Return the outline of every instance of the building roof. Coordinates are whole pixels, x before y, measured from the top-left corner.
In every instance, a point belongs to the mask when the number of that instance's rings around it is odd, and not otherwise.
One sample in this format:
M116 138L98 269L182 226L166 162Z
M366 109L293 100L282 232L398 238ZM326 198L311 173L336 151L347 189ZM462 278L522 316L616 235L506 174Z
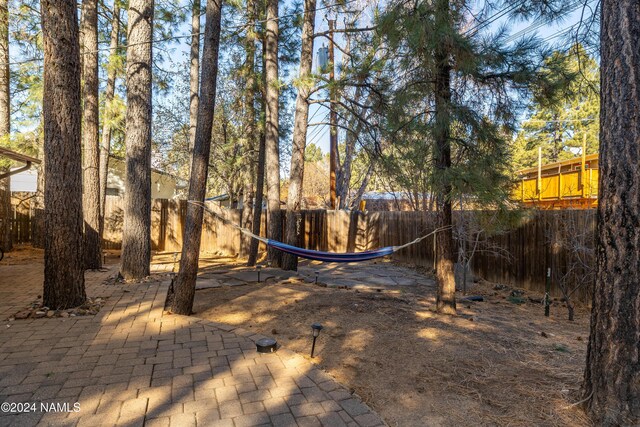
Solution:
M152 167L151 170L154 173L165 176L169 177L175 180L178 188L187 188L187 181L177 176L172 174ZM121 157L117 156L113 154L109 154L109 158L120 162L125 163L125 159Z
M582 155L577 157L552 163L542 165L542 169L545 170L573 164L577 163L581 163L582 159ZM537 172L538 166L520 170L515 173L517 174L526 174L530 173ZM587 162L598 159L598 154L591 154L585 156L585 161Z
M39 159L26 155L4 148L0 147L0 155L16 161L27 163L33 163L38 164L42 162Z
M365 200L404 200L408 199L407 194L404 192L380 191L369 191L364 193L363 193L361 198ZM427 198L429 197L429 194L426 193L418 195Z

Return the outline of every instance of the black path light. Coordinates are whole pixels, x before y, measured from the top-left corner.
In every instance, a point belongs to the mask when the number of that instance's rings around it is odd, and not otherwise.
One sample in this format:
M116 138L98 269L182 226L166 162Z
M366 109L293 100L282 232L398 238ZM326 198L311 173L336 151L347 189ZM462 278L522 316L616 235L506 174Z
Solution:
M313 340L311 352L311 358L315 357L314 356L314 352L315 348L316 340L320 333L320 332L323 328L323 326L319 323L314 323L311 325L313 336Z
M319 271L315 271L315 283L317 286L318 282Z
M259 284L261 280L260 279L260 272L262 267L261 265L257 265L255 266L257 273L257 280Z
M277 342L275 339L271 338L262 338L256 341L257 352L260 353L272 353L276 351L277 351Z

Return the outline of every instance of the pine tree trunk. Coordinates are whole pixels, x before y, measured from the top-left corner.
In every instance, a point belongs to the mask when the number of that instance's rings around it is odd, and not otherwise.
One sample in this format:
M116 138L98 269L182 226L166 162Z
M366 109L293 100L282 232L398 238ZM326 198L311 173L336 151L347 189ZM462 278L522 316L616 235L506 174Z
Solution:
M266 57L266 33L261 33L262 51L262 66L263 72L261 76L262 82L261 91L256 92L261 95L260 100L260 116L261 118L258 145L258 158L256 176L256 187L254 209L253 213L252 234L260 235L262 221L262 217L265 181L266 161L266 84ZM259 243L256 239L252 239L250 247L247 265L252 266L256 265L258 255Z
M373 163L370 163L366 173L365 174L360 185L360 186L353 196L351 201L351 205L352 209L358 209L361 200L367 188L373 173L374 169Z
M83 187L84 243L85 269L100 269L102 263L100 233L100 199L99 162L99 100L98 93L99 89L98 72L98 40L97 36L98 28L97 0L82 0L82 46L83 68L82 72L83 80L82 90L83 94L83 118L82 137L84 154Z
M195 137L198 112L199 73L200 27L200 0L192 0L191 34L190 59L190 103L189 126L189 152L192 154L195 141Z
M640 93L637 89L640 85L640 76L637 71L640 64L640 11L636 0L606 0L602 2L601 49L601 88L598 223L596 235L596 278L591 317L591 328L583 386L587 409L596 426L640 425L640 288L640 161Z
M44 128L45 184L45 260L43 304L53 309L62 309L81 305L86 299L84 280L83 235L81 139L80 61L76 3L65 0L41 0L41 11L44 47L44 85L43 106Z
M253 222L252 218L253 210L253 200L255 195L254 190L253 183L251 178L255 175L255 162L252 158L249 167L250 173L243 186L242 201L242 206L240 223L241 227L250 230ZM240 257L244 258L249 256L251 242L252 238L241 233L240 240Z
M0 0L0 142L6 142L10 136L10 91L9 59L8 0ZM12 239L10 219L12 215L10 185L10 178L0 180L0 246L4 251L10 251L12 248ZM0 174L8 172L9 168L4 168L0 167Z
M290 177L287 201L286 228L286 243L297 246L299 238L301 225L300 212L301 207L304 170L304 159L307 135L309 108L308 100L310 91L309 82L312 69L313 47L316 0L305 0L305 9L302 32L302 40L299 77L301 83L297 93L292 146ZM297 270L298 257L290 254L283 254L282 267L286 270Z
M266 154L266 143L264 131L261 131L259 138L258 159L257 163L255 195L255 200L253 208L252 226L251 229L253 234L260 235L260 231L262 219L262 208L264 193L265 160ZM253 238L250 245L249 254L247 265L252 266L256 265L259 246L259 241Z
M35 196L33 200L33 205L35 214L31 224L32 230L32 238L31 245L37 248L44 249L45 245L45 221L44 202L45 180L45 166L46 160L44 150L44 144L41 144L38 148L38 153L37 157L41 159L41 163L35 167L37 174L37 187ZM41 115L41 128L44 129L44 120Z
M266 168L267 196L267 237L273 240L282 241L282 226L280 204L279 130L279 92L278 69L278 36L279 32L278 9L278 0L267 0L267 11L266 34L265 38L266 48L265 56L266 64L265 72L266 76L266 121L265 125L266 147L266 158L265 162ZM267 254L267 260L273 267L279 267L281 263L281 252L269 246Z
M256 97L256 88L255 67L256 41L255 24L253 24L247 32L245 44L246 57L245 62L246 88L244 93L245 125L244 127L249 155L247 160L249 164L249 175L246 179L243 191L243 206L241 222L242 227L249 229L252 228L253 221L255 190L254 186L256 179L257 162L256 155L258 151L259 139L256 133L256 111L255 107ZM241 256L250 256L251 244L253 239L243 234L241 236ZM247 20L253 23L256 19L256 6L254 0L247 0Z
M104 219L105 211L109 161L113 114L112 115L113 102L117 72L116 62L117 58L117 50L120 26L120 7L119 0L115 0L113 10L112 26L110 38L110 55L107 67L107 81L105 91L105 105L103 123L102 138L100 150L100 236L103 236L104 226Z
M349 123L351 131L346 132L345 139L345 152L344 159L337 172L336 194L339 199L338 209L343 209L353 207L349 192L351 181L353 160L356 153L356 145L358 137L362 131L363 125L362 119L354 116ZM355 102L361 102L362 92L362 88L360 85L356 90L354 98ZM362 106L357 113L363 117L366 115L366 109Z
M200 101L199 105L188 198L189 201L204 203L208 171L214 113L218 67L218 58L220 35L222 0L208 0L206 8L206 18L202 65ZM187 206L187 213L183 241L179 272L174 282L174 296L171 310L175 313L189 315L192 311L195 289L202 230L203 212L203 207L190 202Z
M124 205L124 226L123 230L121 275L126 280L140 280L150 274L151 242L150 236L151 210L151 131L152 109L152 45L154 0L130 0L128 10L128 22L127 75L126 79L127 95L126 130L125 134L126 156L126 167Z
M436 304L438 312L445 314L456 314L455 285L453 262L453 245L451 196L452 188L449 176L449 170L451 166L450 121L451 90L450 83L451 67L449 63L449 56L446 50L446 45L443 40L436 48L435 57L436 66L435 85L435 128L434 133L435 145L434 162L435 166L436 212L436 225L444 230L437 233L436 242L436 262L437 296ZM449 25L449 0L438 0L436 20L441 20L443 25Z

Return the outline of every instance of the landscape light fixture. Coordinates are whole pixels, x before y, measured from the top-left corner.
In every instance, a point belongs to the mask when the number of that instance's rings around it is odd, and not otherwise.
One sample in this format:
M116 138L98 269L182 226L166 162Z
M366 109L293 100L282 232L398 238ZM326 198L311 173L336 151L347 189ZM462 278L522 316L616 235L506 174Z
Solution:
M318 280L319 272L317 271L315 271L315 282L316 286L318 284Z
M257 280L259 284L261 280L260 277L260 273L262 266L260 265L256 265L256 268L255 266L257 273Z
M312 349L311 350L311 358L315 357L314 356L314 352L315 348L316 340L320 333L320 332L323 328L323 326L319 323L314 323L311 325L313 337Z
M277 342L275 339L271 338L262 338L256 341L257 352L260 353L272 353L277 351Z

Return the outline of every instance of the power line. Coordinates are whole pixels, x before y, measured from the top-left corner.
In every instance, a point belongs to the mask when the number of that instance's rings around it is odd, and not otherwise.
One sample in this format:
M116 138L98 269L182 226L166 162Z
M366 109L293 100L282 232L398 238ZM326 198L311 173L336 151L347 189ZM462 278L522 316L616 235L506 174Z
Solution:
M532 32L546 25L550 25L554 18L545 17L547 18L540 18L536 20L528 26L520 30L506 38L504 42L508 43L515 40L520 37ZM588 0L585 4L585 0L578 0L573 3L569 5L563 13L564 17L565 16L573 12L583 6L594 1L595 0Z
M556 38L561 37L571 32L575 28L579 25L579 23L575 23L575 24L569 26L557 31L557 32L553 33L542 40L542 42L548 42Z
M593 118L586 118L584 119L575 119L553 120L546 120L530 119L524 120L523 124L524 123L559 123L580 122L589 122L597 120Z
M314 144L317 140L318 142L323 139L330 127L331 126L325 126L322 128L318 127L324 131L320 132L314 137L312 139L307 145ZM328 114L325 119L325 121L328 120Z
M526 0L522 0L515 4L508 6L503 9L499 10L495 13L486 19L478 23L473 27L464 32L463 35L470 35L470 33L476 34L479 30L485 27L508 14L524 4Z

